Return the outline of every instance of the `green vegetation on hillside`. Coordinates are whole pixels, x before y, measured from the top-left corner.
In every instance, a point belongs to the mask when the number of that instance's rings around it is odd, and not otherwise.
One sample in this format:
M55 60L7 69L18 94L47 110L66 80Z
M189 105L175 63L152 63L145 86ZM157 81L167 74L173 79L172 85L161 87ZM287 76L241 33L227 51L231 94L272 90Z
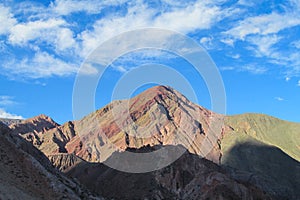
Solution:
M227 116L225 119L225 124L230 127L231 127L231 131L223 138L222 143L222 151L227 152L235 144L250 141L254 139L269 145L277 146L290 156L296 160L300 161L300 124L286 121L275 118L267 115L259 114L240 114L242 115Z

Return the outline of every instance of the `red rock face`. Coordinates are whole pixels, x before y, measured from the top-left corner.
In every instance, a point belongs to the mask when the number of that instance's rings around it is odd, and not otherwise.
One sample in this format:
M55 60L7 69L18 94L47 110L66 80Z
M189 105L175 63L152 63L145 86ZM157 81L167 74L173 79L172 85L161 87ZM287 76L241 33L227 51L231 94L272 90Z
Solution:
M115 101L101 109L85 117L81 120L73 122L69 122L59 127L51 118L43 115L27 120L22 123L11 126L15 133L19 133L25 138L32 143L47 155L52 155L58 153L73 153L88 161L95 162L101 162L106 160L114 151L124 151L127 147L138 148L148 145L176 145L180 144L187 148L191 153L200 155L216 162L218 162L220 155L220 150L217 142L220 138L223 124L223 116L211 112L200 106L194 104L181 94L171 88L163 86L156 86L129 100Z
M84 151L88 151L83 159L95 162L106 160L114 151L124 151L127 147L138 148L148 145L176 145L180 144L184 146L191 152L208 158L218 163L220 153L217 141L221 135L222 127L222 120L223 116L211 112L190 102L182 95L169 87L159 86L152 88L129 100L116 101L101 109L76 122L75 131L82 143ZM74 153L72 145L78 146L79 139L76 138L77 143L72 141L67 145L68 153ZM80 156L84 155L81 151Z

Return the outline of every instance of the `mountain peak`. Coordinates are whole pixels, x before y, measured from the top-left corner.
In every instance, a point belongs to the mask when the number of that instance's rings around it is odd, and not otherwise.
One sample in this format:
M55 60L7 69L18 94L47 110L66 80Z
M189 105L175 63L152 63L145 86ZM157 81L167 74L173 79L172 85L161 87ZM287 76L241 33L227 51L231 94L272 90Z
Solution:
M174 94L174 89L169 86L157 85L159 86L155 86L148 89L144 91L138 95L133 98L134 99L138 98L138 99L142 98L144 99L148 99L153 98L157 96L161 96L163 95L165 96L170 94Z
M165 93L173 91L173 88L169 86L162 85L159 85L152 87L147 90L146 91L150 93L150 92L153 93Z
M37 116L21 121L23 122L12 124L9 126L13 131L15 133L19 133L24 134L32 132L33 130L36 132L43 132L45 131L59 126L53 119L48 116L44 114L42 114Z
M26 123L30 122L28 123L35 123L33 124L40 123L45 123L49 124L53 126L59 126L59 124L55 122L52 118L44 114L41 114L39 115L25 120L24 123L26 122Z
M171 87L169 86L159 85L148 89L136 96L131 99L129 99L130 103L130 107L133 108L133 106L136 110L139 106L137 105L145 105L140 108L143 109L148 106L146 105L151 105L155 102L168 107L171 106L170 104L178 105L180 102L187 103L191 103L185 96Z

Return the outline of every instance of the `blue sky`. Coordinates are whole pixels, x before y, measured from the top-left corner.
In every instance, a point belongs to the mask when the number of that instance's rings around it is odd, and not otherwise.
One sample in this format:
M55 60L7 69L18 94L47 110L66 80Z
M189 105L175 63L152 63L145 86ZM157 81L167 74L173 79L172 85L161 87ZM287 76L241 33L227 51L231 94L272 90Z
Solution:
M205 48L219 69L225 85L227 100L227 114L236 114L248 112L264 113L290 121L300 122L300 13L300 0L281 1L209 0L194 1L156 0L152 1L102 0L89 1L71 0L37 1L23 1L3 0L0 5L0 117L27 118L43 113L50 116L60 123L73 119L72 114L72 99L73 85L79 68L89 54L101 43L123 32L148 27L162 28L176 31L190 37ZM96 108L100 108L111 101L110 94L116 81L124 74L136 65L149 62L165 64L172 67L191 79L191 83L198 86L198 103L210 109L210 98L204 82L183 70L189 68L188 63L178 58L174 59L171 53L150 51L151 52L135 52L117 59L108 69L100 82L95 96Z

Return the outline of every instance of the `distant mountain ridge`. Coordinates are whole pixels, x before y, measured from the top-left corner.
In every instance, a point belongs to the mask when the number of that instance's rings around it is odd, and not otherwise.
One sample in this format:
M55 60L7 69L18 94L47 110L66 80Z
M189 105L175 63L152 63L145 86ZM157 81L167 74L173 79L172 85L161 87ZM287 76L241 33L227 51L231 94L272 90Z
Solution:
M23 121L23 119L14 119L0 118L0 122L1 122L6 125L8 126L12 124L17 124Z
M298 199L300 180L292 180L300 175L299 161L300 157L300 124L280 120L266 115L256 114L248 114L232 116L226 116L215 113L193 103L174 89L164 86L155 86L129 100L115 101L77 121L70 121L62 125L58 125L49 117L42 115L22 122L10 125L13 134L20 135L44 153L58 169L72 176L79 178L78 170L82 163L102 163L113 155L131 148L138 149L148 146L182 145L191 154L202 156L218 164L239 169L244 173L234 171L230 176L237 180L256 186L276 199ZM256 162L241 162L254 156L253 152L259 152L255 149L263 149L263 153ZM275 160L264 158L264 153L269 157L273 155L280 159ZM286 176L280 176L272 175L272 169L276 170L276 173L286 174ZM276 148L281 148L284 152L277 151ZM286 168L277 168L278 164ZM70 173L77 167L76 173ZM290 170L294 173L285 173ZM143 136L142 139L135 136ZM259 148L265 146L271 148ZM266 169L271 170L269 174ZM282 186L281 182L287 184ZM239 151L235 151L238 146Z

